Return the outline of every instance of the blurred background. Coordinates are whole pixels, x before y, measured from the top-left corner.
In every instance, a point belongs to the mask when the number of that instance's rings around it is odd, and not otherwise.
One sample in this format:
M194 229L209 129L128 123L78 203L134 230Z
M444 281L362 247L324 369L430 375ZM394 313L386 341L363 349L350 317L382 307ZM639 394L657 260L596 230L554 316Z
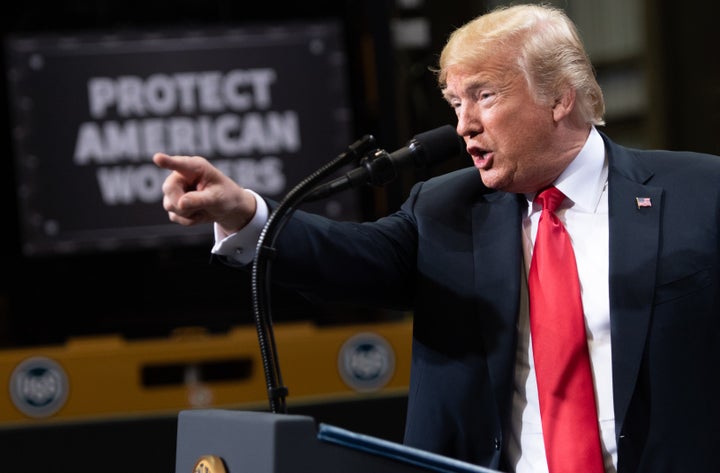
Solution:
M0 383L0 451L31 471L70 471L80 455L106 472L125 471L140 464L157 472L174 469L176 413L182 409L212 407L266 409L265 391L247 274L208 263L212 236L210 227L190 229L169 223L160 203L162 174L149 163L153 151L203 155L215 160L245 185L277 199L362 136L371 134L380 148L396 150L416 134L455 121L441 97L431 70L451 30L504 1L341 0L292 3L210 1L64 1L50 3L20 2L7 6L0 20L3 39L0 110L3 225L0 234ZM578 25L606 96L606 133L622 144L647 148L683 149L720 154L720 60L713 50L720 42L716 4L707 0L570 0L549 2L565 9ZM408 370L411 314L371 311L365 308L316 306L278 287L271 290L280 362L289 390L289 411L396 441L401 440ZM397 208L415 181L471 163L461 156L429 169L408 169L385 187L360 187L306 207L340 219L373 219ZM229 94L222 84L239 84L242 94Z

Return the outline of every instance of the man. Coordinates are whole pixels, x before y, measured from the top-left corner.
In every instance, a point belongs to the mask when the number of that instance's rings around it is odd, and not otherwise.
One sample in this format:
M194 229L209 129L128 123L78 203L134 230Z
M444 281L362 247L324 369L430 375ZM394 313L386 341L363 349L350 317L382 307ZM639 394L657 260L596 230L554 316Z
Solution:
M319 299L414 310L413 353L405 441L409 445L507 472L549 471L546 450L553 442L545 440L531 337L528 280L541 211L535 195L552 184L566 196L557 213L570 235L577 265L597 409L601 470L608 472L681 472L718 470L714 452L720 440L719 378L715 372L720 361L720 158L696 153L634 150L618 145L596 129L603 124L603 97L575 28L561 10L539 5L518 5L484 14L454 32L443 50L437 72L442 93L457 114L457 133L462 136L475 166L417 183L400 211L372 223L342 223L296 211L278 239L273 279ZM164 185L164 206L172 221L185 225L215 221L217 243L212 251L232 264L248 264L271 203L240 187L200 157L173 157L160 153L153 157L158 166L172 170ZM576 446L563 442L568 456Z

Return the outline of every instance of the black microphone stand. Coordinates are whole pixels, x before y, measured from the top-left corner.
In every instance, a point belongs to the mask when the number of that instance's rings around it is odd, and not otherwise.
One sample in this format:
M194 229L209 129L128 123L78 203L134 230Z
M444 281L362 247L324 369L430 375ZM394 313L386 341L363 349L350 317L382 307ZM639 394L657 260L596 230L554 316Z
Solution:
M369 134L352 144L342 153L292 188L270 215L259 237L253 262L251 285L253 308L271 412L276 413L287 413L285 400L289 390L283 384L277 354L272 324L270 297L271 280L270 275L271 263L276 251L274 247L278 235L291 215L320 181L335 172L344 165L359 159L374 149L375 139Z

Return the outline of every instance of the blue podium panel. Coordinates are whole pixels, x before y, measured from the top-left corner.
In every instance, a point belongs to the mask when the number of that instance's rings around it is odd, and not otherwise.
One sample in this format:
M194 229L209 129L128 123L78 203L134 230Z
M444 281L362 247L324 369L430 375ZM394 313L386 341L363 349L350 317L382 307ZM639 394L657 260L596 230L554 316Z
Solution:
M320 424L318 432L319 439L375 455L395 459L401 462L422 467L426 471L446 473L500 473L496 471L451 458L371 436L351 431L327 424Z

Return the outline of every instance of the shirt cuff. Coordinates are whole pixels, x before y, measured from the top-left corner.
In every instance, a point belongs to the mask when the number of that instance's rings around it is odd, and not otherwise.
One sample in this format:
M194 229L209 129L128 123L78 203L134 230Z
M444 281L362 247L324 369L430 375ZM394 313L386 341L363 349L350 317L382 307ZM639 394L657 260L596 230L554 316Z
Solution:
M257 243L261 233L268 219L269 211L267 204L262 197L253 191L246 189L254 195L256 202L256 210L255 214L245 227L234 233L228 234L221 230L216 222L214 228L215 243L211 250L213 254L224 256L233 262L242 265L249 264L254 259Z

